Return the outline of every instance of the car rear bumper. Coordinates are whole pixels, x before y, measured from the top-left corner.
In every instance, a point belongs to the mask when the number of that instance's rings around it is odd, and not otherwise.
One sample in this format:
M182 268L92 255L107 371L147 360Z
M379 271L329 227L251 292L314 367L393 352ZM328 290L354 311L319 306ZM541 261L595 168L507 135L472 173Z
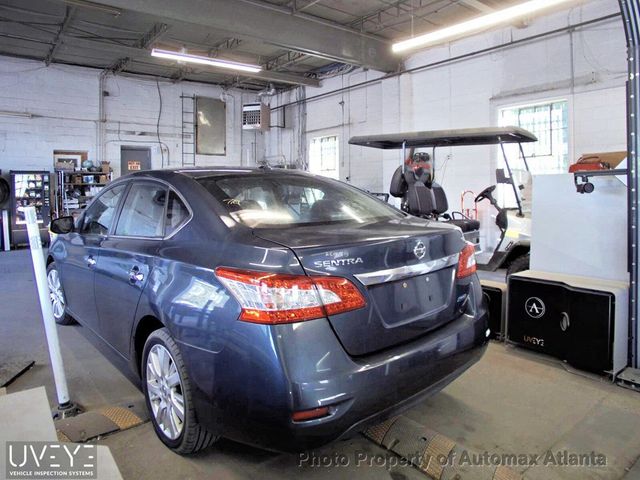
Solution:
M271 450L293 452L308 450L341 438L346 438L371 425L398 414L439 391L481 358L487 346L487 313L482 307L475 315L465 314L423 337L380 353L358 358L349 357L340 346L325 320L306 322L303 329L279 325L274 334L274 351L277 355L277 362L257 363L253 360L248 364L231 366L217 376L216 385L211 391L211 379L199 380L204 370L200 367L192 379L195 383L196 409L199 420L212 430L234 440ZM316 408L321 406L330 406L330 416L302 422L292 422L292 412ZM202 366L211 361L220 364L222 354L215 354L215 360L199 349L186 354ZM226 375L230 369L238 375ZM332 335L334 344L329 343Z
M340 438L348 437L374 424L401 413L441 390L481 358L487 346L485 316L477 318L464 315L423 339L409 343L378 356L354 361L354 368L331 378L328 382L334 387L330 392L322 387L328 383L317 382L305 382L303 389L307 392L322 392L322 399L315 399L317 405L301 400L294 410L311 408L320 404L331 406L331 416L305 422L287 422L282 433L274 437L276 441L269 446L284 451L298 451L319 446ZM348 393L340 397L341 392ZM334 403L332 397L338 397ZM299 390L302 385L295 385Z

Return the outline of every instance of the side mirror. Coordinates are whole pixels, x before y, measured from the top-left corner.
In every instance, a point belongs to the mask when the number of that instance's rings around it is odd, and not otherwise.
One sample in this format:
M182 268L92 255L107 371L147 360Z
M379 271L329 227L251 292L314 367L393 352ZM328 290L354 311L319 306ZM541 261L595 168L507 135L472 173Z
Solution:
M56 219L51 222L50 229L52 233L59 234L64 234L72 232L74 229L74 218L71 216L61 217Z

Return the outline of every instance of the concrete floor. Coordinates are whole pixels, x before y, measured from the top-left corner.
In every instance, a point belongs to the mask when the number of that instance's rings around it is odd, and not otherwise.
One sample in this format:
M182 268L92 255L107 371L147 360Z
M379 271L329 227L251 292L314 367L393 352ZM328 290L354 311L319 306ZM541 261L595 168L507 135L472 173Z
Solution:
M607 465L603 467L522 466L515 469L532 479L640 479L640 399L640 395L613 385L600 378L575 372L556 361L521 350L494 343L480 362L442 392L406 413L407 417L440 433L472 452L481 453L542 454L548 450L575 453L601 453L607 456ZM271 478L294 477L322 478L425 479L424 475L413 467L401 466L390 469L374 465L355 466L355 457L361 452L382 457L394 455L362 437L330 445L313 453L320 459L342 454L351 461L348 467L325 468L299 465L299 456L270 453L224 440L207 450L191 457L181 457L168 451L155 436L150 423L100 439L99 443L109 446L124 479ZM28 251L0 253L0 358L31 357L37 364L8 387L8 394L44 384L51 406L56 403ZM59 328L65 366L73 399L89 409L135 399L141 396L134 379L127 374L126 365L85 328L77 326Z

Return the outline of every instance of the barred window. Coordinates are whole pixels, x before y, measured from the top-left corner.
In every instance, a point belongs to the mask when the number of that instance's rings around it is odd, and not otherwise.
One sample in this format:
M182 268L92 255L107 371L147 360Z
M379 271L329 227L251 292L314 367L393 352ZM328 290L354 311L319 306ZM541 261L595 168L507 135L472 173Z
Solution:
M309 171L313 173L336 179L340 178L338 164L339 160L338 141L338 136L332 136L315 137L311 141L309 156Z
M499 114L499 126L516 126L526 129L537 136L538 141L521 145L528 159L530 170L534 174L564 173L568 171L569 164L568 153L569 148L568 129L568 103L564 100L550 102L525 105L500 109ZM518 156L517 145L506 145L510 159ZM511 167L515 170L524 170L524 165L519 162L515 162Z

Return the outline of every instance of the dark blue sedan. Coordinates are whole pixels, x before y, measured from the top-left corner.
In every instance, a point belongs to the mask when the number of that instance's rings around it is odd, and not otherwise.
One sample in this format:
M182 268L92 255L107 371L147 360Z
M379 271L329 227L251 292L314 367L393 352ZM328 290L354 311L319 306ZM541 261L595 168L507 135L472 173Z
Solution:
M283 169L217 169L203 170L150 171L129 175L109 184L75 222L68 216L53 221L52 231L58 234L49 251L48 278L57 323L79 322L93 331L130 363L132 369L139 374L155 430L162 441L178 453L191 453L209 445L221 436L273 450L300 451L347 436L394 415L442 389L481 357L487 342L487 316L476 271L473 246L464 242L460 229L443 223L412 217L359 190L337 181Z

